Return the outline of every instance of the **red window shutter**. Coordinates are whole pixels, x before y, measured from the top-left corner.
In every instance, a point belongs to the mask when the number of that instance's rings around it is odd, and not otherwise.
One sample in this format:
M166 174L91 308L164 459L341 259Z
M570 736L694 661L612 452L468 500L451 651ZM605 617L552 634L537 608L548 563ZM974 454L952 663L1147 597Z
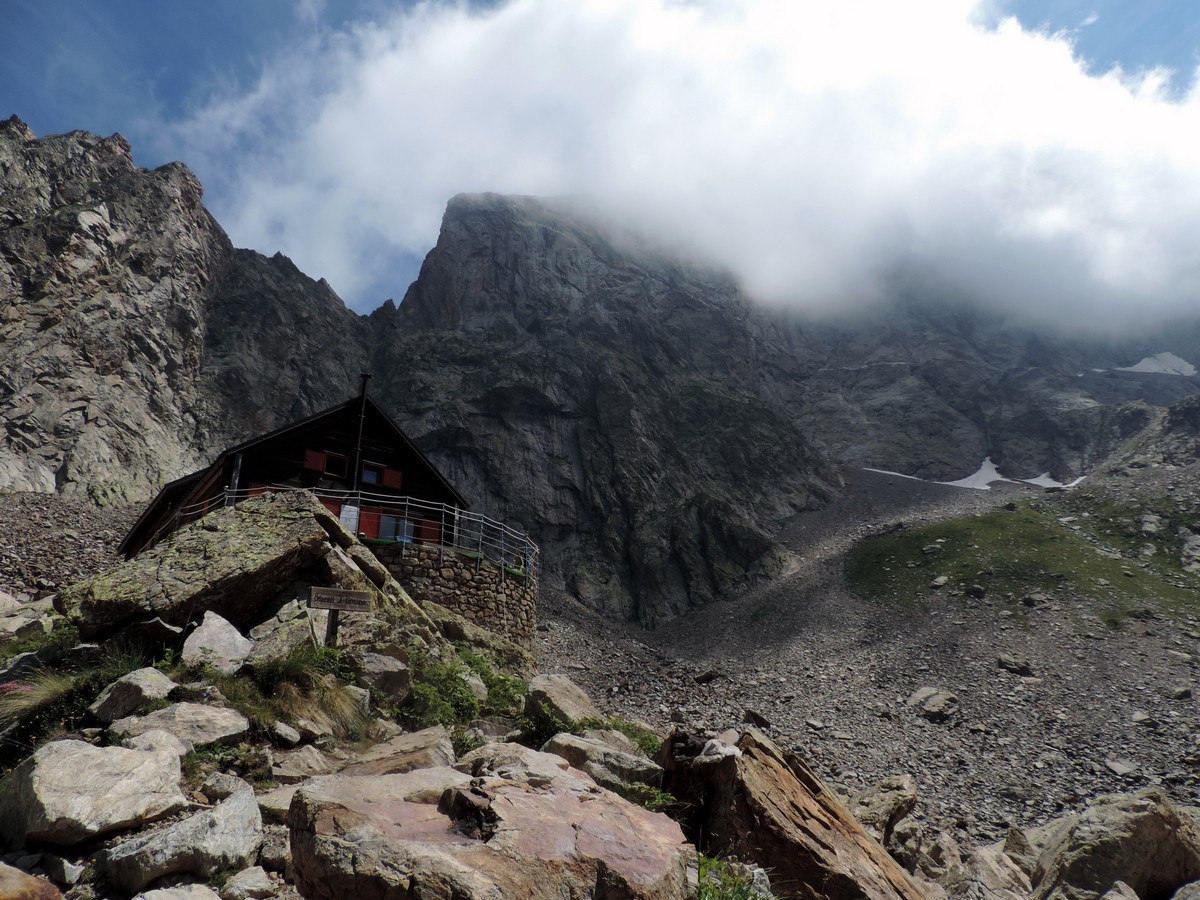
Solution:
M319 451L305 450L304 468L311 471L324 472L326 464L326 454Z
M395 489L400 489L402 485L401 471L394 469L388 468L383 470L383 476L382 483L384 487Z
M360 513L358 530L360 534L370 539L375 539L379 538L380 522L382 513L381 509L363 508Z

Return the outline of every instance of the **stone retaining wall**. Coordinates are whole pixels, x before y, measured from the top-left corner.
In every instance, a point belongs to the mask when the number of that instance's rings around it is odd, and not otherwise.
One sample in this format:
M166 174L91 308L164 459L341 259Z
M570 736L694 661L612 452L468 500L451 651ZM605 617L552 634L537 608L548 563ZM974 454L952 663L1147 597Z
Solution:
M369 547L418 604L427 599L454 611L473 623L503 636L527 648L532 646L536 622L537 595L536 583L526 577L514 574L481 557L451 548L400 543L382 544L371 542Z

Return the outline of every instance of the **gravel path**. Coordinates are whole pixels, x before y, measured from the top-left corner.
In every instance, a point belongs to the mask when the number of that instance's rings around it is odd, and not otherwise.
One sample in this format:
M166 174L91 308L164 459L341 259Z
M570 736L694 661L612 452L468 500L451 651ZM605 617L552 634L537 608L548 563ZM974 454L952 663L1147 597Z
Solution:
M850 471L845 496L831 508L800 516L779 537L801 557L795 572L766 588L649 631L603 623L562 597L549 603L548 631L540 634L537 650L544 671L566 671L609 711L667 729L671 720L718 729L744 720L748 709L768 723L768 733L786 747L795 748L833 784L849 794L890 775L912 773L923 795L922 813L938 827L958 826L969 841L1001 838L1011 824L1039 824L1100 794L1156 783L1187 803L1196 804L1200 770L1195 701L1190 696L1200 625L1195 621L1154 618L1114 632L1093 615L1086 597L1055 596L1021 620L1004 601L938 595L939 606L922 613L861 600L844 589L841 558L856 541L902 523L915 524L979 512L1028 491L1008 484L988 492L957 489L863 471ZM928 685L955 693L959 711L943 723L930 722L905 703L914 690ZM1030 661L1032 676L1023 677L997 665L1002 652Z

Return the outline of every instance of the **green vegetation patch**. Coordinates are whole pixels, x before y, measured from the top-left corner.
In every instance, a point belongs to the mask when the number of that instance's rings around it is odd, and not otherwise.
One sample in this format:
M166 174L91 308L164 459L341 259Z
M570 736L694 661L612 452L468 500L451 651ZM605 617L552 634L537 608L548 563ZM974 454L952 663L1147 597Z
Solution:
M535 719L525 715L521 717L519 742L534 749L539 749L556 734L567 733L582 736L589 730L615 730L630 738L646 756L652 759L656 757L662 745L662 740L656 733L646 727L619 717L605 718L590 718L571 723L559 718L543 703L540 716Z
M182 758L181 765L184 782L193 789L198 788L208 776L215 772L231 772L251 782L258 789L268 789L277 783L271 773L270 758L264 748L243 744L234 746L218 745L196 749Z
M0 664L6 663L11 659L23 653L32 652L48 647L57 648L65 651L79 643L79 633L75 626L62 620L57 620L53 631L47 634L39 634L24 638L13 640L0 644Z
M483 709L483 713L511 714L519 711L528 690L528 684L520 678L502 673L494 655L490 650L463 642L453 642L456 652L467 668L482 680L488 691L488 698Z
M465 724L480 716L480 705L461 676L466 670L458 660L442 662L424 655L414 655L409 662L413 677L413 690L400 712L409 725L416 728L424 728L440 725L451 727Z
M1200 596L1194 588L1176 583L1159 570L1141 567L1138 560L1122 556L1096 528L1106 519L1093 513L1086 517L1071 507L1034 501L1006 509L900 531L860 542L846 557L845 572L850 589L864 598L925 608L951 594L964 603L977 602L971 595L976 585L990 598L1018 600L1038 591L1058 599L1093 600L1099 613L1112 625L1143 610L1194 610L1200 607ZM947 582L937 590L930 585L941 575Z
M303 644L286 654L255 665L249 675L226 675L206 665L182 667L172 673L176 680L205 680L216 686L231 706L248 718L253 733L265 737L276 720L293 723L302 718L326 725L339 737L357 740L365 735L371 717L358 698L345 687L354 677L354 661L346 650Z
M1146 564L1148 568L1170 579L1189 581L1200 589L1200 579L1194 574L1185 572L1183 567L1181 534L1192 534L1194 529L1200 530L1200 505L1191 499L1162 496L1135 499L1117 498L1107 491L1074 491L1064 497L1060 505L1060 514L1076 518L1073 526L1125 556Z
M699 871L698 900L755 900L761 896L755 889L752 878L743 867L721 860L701 855L699 859Z

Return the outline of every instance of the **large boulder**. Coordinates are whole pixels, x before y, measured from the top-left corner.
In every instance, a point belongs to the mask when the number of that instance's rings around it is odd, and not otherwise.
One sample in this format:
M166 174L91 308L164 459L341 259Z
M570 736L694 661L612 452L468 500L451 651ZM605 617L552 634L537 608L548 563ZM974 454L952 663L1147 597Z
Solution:
M353 550L361 545L314 496L304 491L264 494L216 511L175 531L158 545L100 575L66 588L55 599L55 607L78 627L84 637L112 630L132 620L155 616L173 626L183 626L202 610L216 613L242 632L285 652L292 639L272 640L271 630L284 627L298 641L310 631L305 604L312 585L367 591L374 596L375 613L345 613L342 629L345 642L383 640L405 643L419 638L421 648L439 653L449 647L436 628L390 575L381 587L375 583L376 570L366 571L355 561ZM403 626L405 634L398 637L383 626ZM266 634L253 630L266 622L273 623ZM277 617L286 607L296 615Z
M181 656L185 663L209 665L225 674L235 674L254 649L254 643L245 637L227 619L210 610L205 613L202 623L188 637L184 643Z
M886 847L889 847L895 825L915 808L918 798L916 781L910 775L900 775L887 778L859 792L853 801L852 814L870 835Z
M240 626L252 625L260 609L304 569L312 565L330 550L329 533L315 507L321 506L310 494L268 493L228 509L221 509L183 528L150 550L97 576L64 589L55 600L56 609L77 624L83 636L95 634L135 616L157 616L174 625L183 626L196 610L212 610Z
M949 865L938 882L950 896L955 898L986 897L990 900L1028 900L1032 890L1028 877L1014 860L997 847L979 847L967 853L965 857L947 861Z
M452 897L461 900L507 897L546 898L599 897L664 900L688 896L686 870L691 855L678 825L668 818L633 805L595 785L585 774L569 769L563 759L520 748L543 761L510 759L507 772L535 769L542 775L525 780L496 775L476 776L458 769L436 767L390 776L336 776L315 780L297 790L289 815L297 888L309 900L338 900L347 896L389 898ZM480 748L472 760L475 770L486 770L489 748ZM507 760L510 751L502 748L497 754Z
M134 737L155 730L163 730L196 747L235 740L249 731L249 722L243 715L235 710L189 702L180 702L141 716L131 716L116 720L110 726L110 731L116 734Z
M1107 796L1081 813L1057 820L1038 837L1041 848L1032 876L1035 900L1097 900L1121 880L1140 897L1168 897L1180 887L1200 878L1200 825L1176 808L1159 788L1154 788L1139 793Z
M0 802L0 829L8 840L20 844L30 840L66 845L137 826L185 808L188 802L180 790L181 770L179 756L171 751L143 751L114 747L98 748L81 741L59 741L42 746L14 770Z
M560 733L552 738L541 748L543 752L561 756L572 766L587 773L601 786L616 790L635 783L656 787L661 784L663 772L661 767L644 756L620 751L601 741L566 733Z
M62 900L62 894L54 885L43 879L35 877L9 865L0 862L0 900Z
M192 874L207 878L219 872L243 869L253 864L263 840L262 819L252 790L241 790L209 810L191 816L169 827L133 838L110 850L105 858L105 869L110 882L130 894L166 875L181 873Z
M716 856L734 855L772 870L771 881L782 897L826 900L919 900L926 893L864 829L800 759L784 753L760 732L750 727L733 743L699 738L679 731L668 738L659 756L665 770L663 787L680 799L688 810L686 827L703 852Z
M539 726L553 728L572 726L590 719L599 719L603 716L587 694L565 675L557 674L538 675L530 681L525 703L525 714Z
M150 702L165 699L176 686L175 682L156 669L148 667L128 673L106 687L88 710L98 719L106 724L129 715Z
M187 884L153 890L137 894L132 900L220 900L219 895L205 884Z
M359 673L359 686L376 691L390 703L400 706L412 693L412 673L406 663L392 656L370 652L361 652L357 658Z

